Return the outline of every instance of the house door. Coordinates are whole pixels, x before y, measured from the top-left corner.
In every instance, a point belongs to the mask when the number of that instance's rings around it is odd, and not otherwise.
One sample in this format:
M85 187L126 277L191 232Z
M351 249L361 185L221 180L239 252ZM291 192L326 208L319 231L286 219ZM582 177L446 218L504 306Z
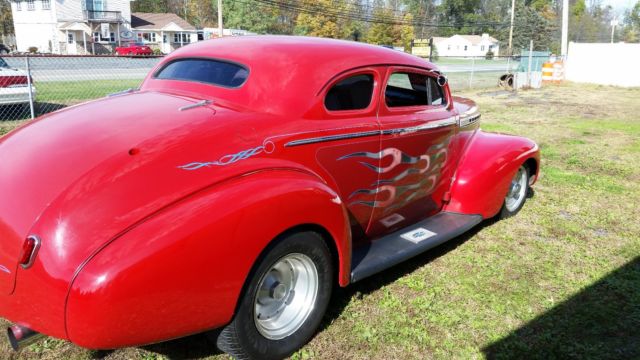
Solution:
M67 35L67 54L71 54L73 55L77 54L76 36L74 32L68 32Z
M171 49L169 39L169 34L165 33L162 34L162 38L161 51L165 54L167 54L171 52Z

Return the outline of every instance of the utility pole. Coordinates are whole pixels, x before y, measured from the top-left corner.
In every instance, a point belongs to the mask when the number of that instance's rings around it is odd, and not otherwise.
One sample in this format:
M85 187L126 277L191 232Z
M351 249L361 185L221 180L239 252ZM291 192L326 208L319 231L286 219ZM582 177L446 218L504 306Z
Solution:
M512 54L512 47L513 29L514 25L515 9L515 0L512 0L511 17L509 37L508 54L509 58Z
M222 38L223 36L223 27L222 8L222 0L218 0L218 25L219 37Z
M611 43L615 42L614 41L615 28L618 24L618 20L617 19L613 19L612 21L611 19L611 25L612 29L611 34Z
M568 49L568 28L569 0L563 0L562 17L562 24L561 47L561 54L564 60L566 60Z

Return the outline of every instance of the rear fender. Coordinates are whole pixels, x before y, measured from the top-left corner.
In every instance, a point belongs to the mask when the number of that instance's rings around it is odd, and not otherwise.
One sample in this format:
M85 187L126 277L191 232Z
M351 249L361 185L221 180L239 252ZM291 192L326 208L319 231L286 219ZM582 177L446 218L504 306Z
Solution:
M537 180L540 156L538 146L532 141L526 138L499 134L487 133L477 130L465 149L459 164L451 190L451 199L444 209L446 211L468 214L481 214L485 219L495 216L501 208L511 180L520 166L527 161L535 161L535 173L530 179L531 185Z
M351 252L347 213L337 194L314 176L300 171L269 170L229 180L192 196L174 205L135 227L110 243L86 263L73 282L67 299L66 314L67 333L72 342L87 348L104 349L146 344L184 336L222 326L231 320L244 283L254 263L268 244L288 229L305 224L323 228L334 239L339 259L340 284L347 285L349 276Z

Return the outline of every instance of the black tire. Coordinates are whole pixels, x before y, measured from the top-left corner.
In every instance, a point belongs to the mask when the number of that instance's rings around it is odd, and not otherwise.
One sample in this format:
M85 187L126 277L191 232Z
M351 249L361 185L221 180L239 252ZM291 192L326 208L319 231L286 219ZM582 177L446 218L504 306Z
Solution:
M298 232L283 237L267 248L250 273L239 302L236 313L231 323L224 327L217 339L218 348L238 359L281 359L290 355L308 342L315 333L324 315L330 299L333 286L333 268L331 254L323 238L315 232ZM280 339L270 339L264 336L258 328L260 320L254 317L259 288L269 272L289 256L296 256L301 254L312 261L317 271L317 292L312 307L299 327L292 334ZM292 296L287 302L293 303Z
M511 184L506 196L499 214L499 219L505 219L513 216L519 212L525 204L526 200L530 193L529 182L529 168L525 165L521 165L511 182ZM509 197L513 195L512 190L512 186L519 176L525 176L524 189L518 187L518 193L521 194L522 198L518 197L519 202L518 200L517 204L511 204L511 206L508 206Z

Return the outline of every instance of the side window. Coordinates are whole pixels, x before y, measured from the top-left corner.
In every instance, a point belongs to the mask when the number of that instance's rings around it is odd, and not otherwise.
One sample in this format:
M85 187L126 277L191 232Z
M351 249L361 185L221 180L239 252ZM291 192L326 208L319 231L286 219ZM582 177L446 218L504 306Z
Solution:
M342 80L333 86L328 92L325 98L325 107L331 111L338 111L351 110L366 109L371 102L373 92L374 82L373 75L369 74L359 74Z
M423 74L404 72L400 72L391 74L385 90L385 102L388 107L403 107L416 106L439 105L443 105L445 101L442 89L437 83L435 78Z

